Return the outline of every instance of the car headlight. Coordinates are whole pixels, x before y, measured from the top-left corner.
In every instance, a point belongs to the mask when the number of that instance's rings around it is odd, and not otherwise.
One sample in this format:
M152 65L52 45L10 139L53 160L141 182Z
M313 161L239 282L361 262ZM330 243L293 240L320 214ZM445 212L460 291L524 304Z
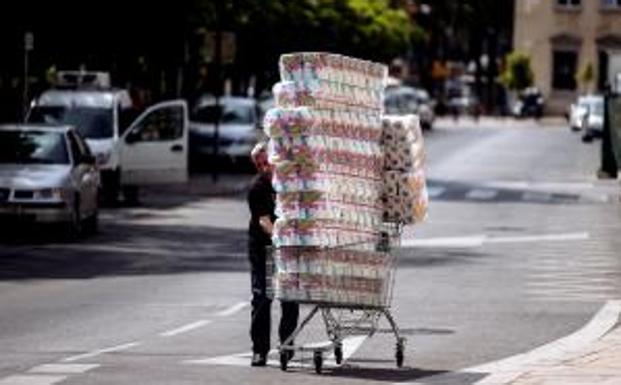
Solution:
M59 188L49 188L47 189L35 190L33 194L33 199L36 200L55 201L59 201L63 200L63 190Z

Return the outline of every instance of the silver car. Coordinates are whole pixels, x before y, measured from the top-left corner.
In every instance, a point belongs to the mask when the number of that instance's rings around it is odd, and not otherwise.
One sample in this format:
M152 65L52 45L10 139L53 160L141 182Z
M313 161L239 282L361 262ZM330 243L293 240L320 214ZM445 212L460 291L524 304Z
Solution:
M2 125L0 129L0 224L12 227L19 224L35 224L60 223L64 225L69 236L74 237L86 232L95 232L97 228L99 174L95 164L95 159L84 140L78 135L72 127L33 125Z
M431 100L427 91L422 89L408 86L393 86L386 89L384 104L385 110L387 114L394 114L398 115L409 114L417 114L420 120L421 126L424 130L431 130L433 127L435 116L432 105Z
M259 124L257 113L258 108L255 99L243 97L222 97L216 106L216 100L209 95L200 99L194 108L190 118L190 136L189 143L191 155L201 157L213 155L215 137L215 123L219 122L218 143L219 157L227 158L236 163L248 161L250 152L254 145L264 137Z

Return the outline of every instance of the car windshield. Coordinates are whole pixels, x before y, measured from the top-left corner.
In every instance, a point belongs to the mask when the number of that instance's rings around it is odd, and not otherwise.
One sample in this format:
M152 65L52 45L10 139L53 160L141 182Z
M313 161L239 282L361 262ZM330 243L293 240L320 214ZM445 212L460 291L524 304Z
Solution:
M253 108L249 105L236 105L238 104L229 105L225 104L220 106L212 105L205 105L196 110L193 116L192 120L197 122L215 124L220 116L219 122L225 124L254 124L254 117Z
M83 138L94 139L112 138L113 134L113 123L112 125L113 111L109 108L78 106L68 107L62 106L36 106L31 111L28 118L28 122L35 123L54 124L73 125Z
M40 131L0 131L0 164L69 164L69 158L63 133Z

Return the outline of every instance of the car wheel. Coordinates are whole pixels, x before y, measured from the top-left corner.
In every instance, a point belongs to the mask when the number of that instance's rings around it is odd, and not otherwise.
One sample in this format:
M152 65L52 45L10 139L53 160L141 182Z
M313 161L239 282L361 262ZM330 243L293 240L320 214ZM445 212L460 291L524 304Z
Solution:
M115 204L118 199L120 183L120 172L118 169L111 171L101 171L101 194L103 201L109 204Z
M98 210L96 210L93 214L84 220L84 223L83 228L85 233L89 235L93 235L97 233L98 231L99 224L98 215Z
M70 214L70 219L67 225L66 234L67 238L71 241L79 239L83 232L82 224L83 224L80 214L80 201L79 196L76 196L73 207Z
M122 191L123 189L123 194L124 202L128 205L134 206L138 204L139 202L139 188L136 186L123 186Z

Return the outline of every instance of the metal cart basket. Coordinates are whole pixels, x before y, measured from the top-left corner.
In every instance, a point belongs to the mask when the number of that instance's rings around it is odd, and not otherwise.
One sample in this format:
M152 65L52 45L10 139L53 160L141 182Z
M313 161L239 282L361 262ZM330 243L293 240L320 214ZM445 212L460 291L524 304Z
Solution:
M401 225L387 224L376 241L331 247L287 247L273 248L268 259L268 272L272 272L272 277L268 281L269 289L273 297L282 301L290 301L312 306L311 310L294 331L279 347L281 370L287 370L288 362L294 351L312 352L315 371L321 374L324 361L324 353L333 352L336 364L341 364L343 360L343 339L355 335L366 335L371 336L377 331L380 319L384 316L389 323L396 340L395 358L398 368L403 365L405 340L400 334L399 329L390 311L395 273L395 257L391 250L400 240ZM315 316L321 316L330 343L321 345L314 344L300 345L293 344L296 338Z

